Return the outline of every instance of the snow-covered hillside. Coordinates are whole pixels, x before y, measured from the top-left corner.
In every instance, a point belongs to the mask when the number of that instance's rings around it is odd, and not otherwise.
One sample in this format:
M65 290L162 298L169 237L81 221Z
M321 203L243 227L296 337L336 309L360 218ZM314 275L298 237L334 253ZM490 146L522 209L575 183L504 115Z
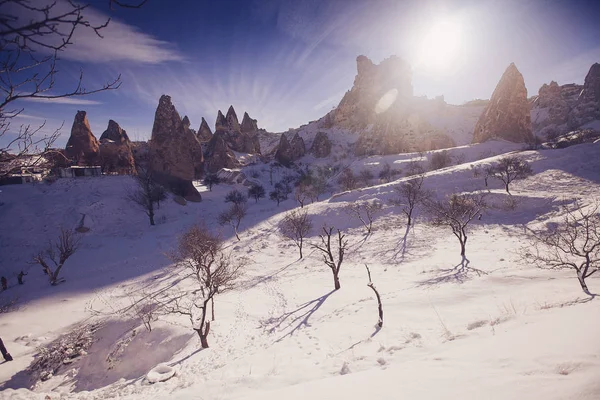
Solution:
M232 185L217 185L210 192L201 186L203 201L182 206L170 199L162 202L152 228L143 212L126 199L135 182L129 177L59 179L57 183L2 187L0 194L0 274L9 277L9 289L0 294L2 299L16 299L19 309L0 315L0 335L15 360L0 365L3 399L211 399L362 399L366 398L467 399L599 399L600 391L599 303L583 295L573 271L540 270L523 261L517 252L529 243L526 231L560 219L563 213L561 205L600 199L600 143L579 145L560 150L525 151L518 154L531 163L535 175L511 185L516 209L501 209L510 202L500 182L474 176L473 170L496 162L502 154L520 151L521 146L506 142L488 142L449 149L450 156L460 164L426 173L424 185L440 197L457 192L489 191L488 202L498 205L473 222L466 253L471 271L456 274L461 261L458 242L449 229L431 227L420 214L410 231L398 208L389 205L395 182L344 192L305 206L315 226L307 242L316 243L318 231L323 224L344 230L350 245L340 272L341 289L334 292L331 274L316 251L307 245L304 258L299 260L296 246L280 237L277 227L287 211L297 206L292 197L279 206L266 199L248 201L249 213L240 228L240 242L229 228L217 225L217 215L229 205L222 201ZM148 333L139 321L115 312L146 291L175 284L179 277L167 255L175 246L178 238L189 226L201 222L222 234L232 255L249 259L236 290L215 297L216 317L209 336L210 348L203 350L186 317L171 317L156 322ZM38 346L48 344L81 323L102 322L87 353L61 368L59 374L29 390L24 370L38 353ZM29 262L54 237L59 227L76 228L83 214L90 232L82 233L82 247L64 266L65 283L50 287L39 266ZM384 163L403 169L411 161L426 162L427 154L401 155L338 159L353 170L373 169L375 176ZM368 236L361 223L344 212L347 205L377 200L385 204ZM166 382L150 384L144 374L161 362L176 368L176 375ZM370 269L374 283L381 294L385 315L383 329L376 328L377 304L369 287L365 263ZM244 170L270 188L270 171L252 165ZM588 280L591 292L600 292L600 279L595 275ZM16 285L16 275L21 269L28 271L24 285ZM311 166L326 162L306 156L302 163ZM313 131L304 128L308 149Z

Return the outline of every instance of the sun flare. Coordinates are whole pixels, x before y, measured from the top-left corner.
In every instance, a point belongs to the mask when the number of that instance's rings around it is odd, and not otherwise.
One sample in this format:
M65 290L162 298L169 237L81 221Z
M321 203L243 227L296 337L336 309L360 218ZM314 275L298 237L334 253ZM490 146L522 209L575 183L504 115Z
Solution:
M461 25L458 21L450 19L443 19L431 25L422 38L419 47L419 60L418 64L428 68L443 69L453 65L456 61L464 39Z

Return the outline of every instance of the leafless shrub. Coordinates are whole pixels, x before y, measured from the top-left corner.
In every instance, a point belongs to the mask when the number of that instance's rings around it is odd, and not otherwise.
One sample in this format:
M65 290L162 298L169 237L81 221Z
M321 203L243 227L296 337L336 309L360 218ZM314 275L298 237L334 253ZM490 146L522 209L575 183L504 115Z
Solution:
M279 226L280 232L285 238L293 241L299 249L299 256L301 260L303 257L302 251L304 238L309 235L312 228L312 222L306 211L301 211L292 211L284 217Z
M528 162L513 156L507 156L500 159L499 163L486 169L486 174L492 178L500 180L504 183L506 192L510 195L509 184L514 181L524 179L534 174Z
M343 190L348 191L346 190L351 190L356 188L358 184L357 179L354 174L352 170L349 168L345 168L341 173L340 177L338 179L338 183L342 189Z
M362 223L366 230L369 235L372 231L373 225L373 221L376 215L382 211L383 206L381 202L377 201L367 201L363 202L358 202L350 204L343 209L349 215L357 219Z
M403 173L400 169L393 169L390 164L386 162L383 166L381 171L380 171L378 176L381 181L388 183L390 182Z
M445 150L436 152L431 155L430 165L430 169L432 171L448 167L452 164L452 160L450 154Z
M264 187L261 185L257 184L253 184L248 190L248 197L250 197L254 198L256 203L257 203L260 198L264 198L266 193Z
M49 278L51 285L55 285L61 281L58 280L59 274L65 263L78 249L80 242L80 238L76 237L75 233L71 230L61 228L58 236L55 242L50 241L47 249L35 255L33 261L42 266L44 272ZM50 267L50 263L54 264L54 268Z
M230 225L233 229L236 237L239 242L240 238L238 232L242 220L247 214L247 205L244 201L243 203L233 203L230 208L223 212L219 214L217 220L220 225Z
M362 187L366 187L370 186L371 181L374 177L373 173L368 169L365 168L360 171L359 172L357 179L358 184Z
M427 200L426 207L431 219L432 226L445 226L450 227L453 233L459 241L461 250L460 255L464 257L465 255L467 239L467 227L473 219L481 215L482 211L487 207L484 198L485 194L451 194L448 198L441 200Z
M202 348L209 348L207 339L210 329L210 323L207 319L208 305L217 294L221 294L234 289L236 281L240 275L244 260L234 261L230 255L224 252L222 239L213 234L204 226L193 226L179 238L177 249L171 257L178 267L184 268L188 273L185 280L193 282L193 286L178 293L168 292L162 292L165 296L160 301L162 309L167 313L183 315L188 317L193 329L199 336Z
M347 248L348 242L345 237L338 228L337 231L337 261L332 248L331 238L333 233L334 227L322 227L323 233L319 235L320 243L310 245L314 248L318 250L322 253L324 263L331 269L334 281L334 289L339 291L340 287L339 274L344 257Z
M561 222L555 226L551 226L545 231L531 231L532 240L531 249L523 250L522 255L525 260L543 269L573 269L576 273L581 289L589 296L594 296L589 290L585 280L600 270L600 201L596 200L593 204L586 209L576 202L572 207L564 207L565 214Z

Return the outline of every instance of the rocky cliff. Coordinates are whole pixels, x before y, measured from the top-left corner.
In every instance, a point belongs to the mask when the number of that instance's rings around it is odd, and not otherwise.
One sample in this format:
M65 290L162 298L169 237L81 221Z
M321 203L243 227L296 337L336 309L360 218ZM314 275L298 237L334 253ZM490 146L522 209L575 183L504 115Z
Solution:
M522 74L518 70L512 62L505 71L495 89L489 102L475 127L473 140L474 144L492 139L502 139L517 143L528 142L533 138L530 110L527 98L527 91Z
M127 135L125 130L121 128L117 122L110 120L107 128L102 135L100 140L99 157L103 173L131 174L135 172L135 163L131 147L131 143Z

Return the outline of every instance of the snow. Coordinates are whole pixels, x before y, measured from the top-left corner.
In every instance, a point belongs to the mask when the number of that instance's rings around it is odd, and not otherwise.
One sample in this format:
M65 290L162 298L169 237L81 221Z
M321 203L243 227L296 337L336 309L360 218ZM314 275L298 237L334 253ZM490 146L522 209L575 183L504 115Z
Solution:
M8 277L10 288L0 298L18 298L19 310L0 315L1 336L16 361L0 364L1 399L127 399L169 398L174 400L205 399L345 398L490 399L530 398L591 400L600 398L600 341L599 300L587 301L572 271L539 270L522 261L517 252L529 243L524 230L561 219L563 204L600 198L600 144L585 143L560 150L520 151L522 146L506 142L487 142L447 150L459 164L425 174L425 185L440 197L453 192L489 190L488 201L503 206L508 198L500 182L490 180L487 189L481 177L473 177L473 168L495 162L505 153L515 153L531 162L535 175L510 187L518 206L513 210L491 209L472 225L466 252L470 267L483 271L457 275L450 270L461 262L457 241L448 229L429 227L419 215L415 226L408 231L398 209L388 205L395 182L344 192L305 207L316 226L307 242L315 243L319 227L326 223L344 230L350 247L340 273L341 289L334 292L331 274L314 250L306 246L304 259L298 261L297 248L277 234L276 225L295 204L292 198L277 205L265 199L249 202L249 215L242 223L239 243L229 228L216 225L216 215L228 206L222 199L234 187L245 191L243 185L216 185L211 192L202 188L203 201L182 206L167 198L157 212L157 225L151 228L144 213L125 198L135 185L131 178L115 176L63 179L51 184L5 186L1 193L0 273ZM179 278L167 255L185 229L198 221L221 233L233 254L250 259L236 290L215 297L216 319L211 325L210 349L200 350L199 340L184 317L171 317L154 322L150 333L134 317L114 312L145 291L173 284ZM96 342L83 355L33 391L23 388L23 370L31 363L39 345L48 344L79 325L100 320L104 323ZM61 226L75 228L84 213L90 231L82 234L82 247L64 266L65 283L50 287L41 271L29 262ZM356 171L370 167L376 172L385 162L402 169L413 159L425 163L432 153L340 159ZM374 232L367 236L360 222L349 217L343 207L362 200L380 200L385 206L374 223ZM145 375L158 364L178 370L170 380L149 385ZM377 330L377 303L367 283L366 262L384 306L384 327ZM265 184L269 186L269 171L256 165L243 170ZM307 140L320 129L316 122L302 128ZM600 279L595 275L588 280L591 291L600 291ZM15 276L21 269L28 270L24 285L17 285ZM313 165L332 161L304 158L303 163ZM276 181L287 172L276 169ZM338 142L340 154L346 144Z

